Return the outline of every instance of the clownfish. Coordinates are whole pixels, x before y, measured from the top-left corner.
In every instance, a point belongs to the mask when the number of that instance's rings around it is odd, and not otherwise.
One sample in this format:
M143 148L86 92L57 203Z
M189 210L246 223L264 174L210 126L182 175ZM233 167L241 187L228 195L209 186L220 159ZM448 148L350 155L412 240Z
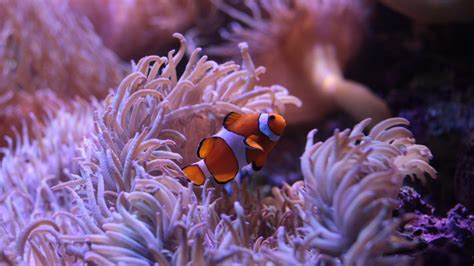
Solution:
M197 151L197 157L202 160L182 168L186 177L196 185L202 185L207 178L213 177L217 183L226 183L234 179L242 168L250 164L255 171L260 170L264 165L268 155L279 140L286 126L285 120L281 115L273 113L264 113L242 114L231 112L224 119L222 129L213 136L203 139L198 146Z

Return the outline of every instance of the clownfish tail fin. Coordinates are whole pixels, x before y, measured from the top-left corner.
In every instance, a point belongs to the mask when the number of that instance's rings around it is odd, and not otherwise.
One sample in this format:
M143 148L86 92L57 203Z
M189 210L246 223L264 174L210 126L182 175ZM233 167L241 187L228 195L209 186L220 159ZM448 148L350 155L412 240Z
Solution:
M194 183L196 185L200 185L204 184L205 180L205 177L202 171L198 165L196 165L192 164L187 166L182 169L188 179Z
M201 141L198 147L197 151L197 155L200 159L204 159L205 158L211 153L215 143L216 139L212 137L210 138L206 138Z

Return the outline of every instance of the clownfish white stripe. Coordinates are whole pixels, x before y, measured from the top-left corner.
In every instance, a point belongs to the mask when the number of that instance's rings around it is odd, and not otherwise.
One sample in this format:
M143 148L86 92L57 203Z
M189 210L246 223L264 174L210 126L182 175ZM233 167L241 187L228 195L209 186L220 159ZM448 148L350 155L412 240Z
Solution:
M209 178L213 176L212 175L207 166L204 160L201 160L196 163L196 164L201 170L202 171L205 178Z
M215 136L220 138L224 140L226 144L230 147L238 163L238 168L240 169L245 166L248 165L246 154L246 149L245 145L243 145L245 141L245 137L235 133L228 130L223 127Z
M268 113L264 113L260 114L258 123L259 129L263 134L267 136L270 140L275 142L279 140L280 138L280 136L279 136L272 131L268 125L269 115Z

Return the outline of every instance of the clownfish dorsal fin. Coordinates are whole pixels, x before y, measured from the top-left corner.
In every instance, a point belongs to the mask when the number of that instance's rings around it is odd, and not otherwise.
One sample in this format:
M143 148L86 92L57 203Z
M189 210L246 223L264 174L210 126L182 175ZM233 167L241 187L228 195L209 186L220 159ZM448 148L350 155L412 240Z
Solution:
M243 116L242 115L242 114L235 112L230 112L230 113L226 115L223 122L223 126L227 129L228 127L234 123Z
M200 143L197 150L197 156L201 159L205 159L211 152L214 146L216 139L211 137L209 138L204 138Z
M249 148L259 150L263 152L264 151L263 147L259 144L259 137L256 135L251 135L245 139L245 143Z

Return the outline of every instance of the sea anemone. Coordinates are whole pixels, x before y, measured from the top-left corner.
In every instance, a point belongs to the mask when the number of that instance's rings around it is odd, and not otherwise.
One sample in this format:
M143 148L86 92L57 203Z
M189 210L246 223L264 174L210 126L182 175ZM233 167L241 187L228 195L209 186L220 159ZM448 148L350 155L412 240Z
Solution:
M367 119L356 125L352 130L336 131L333 136L324 142L312 143L315 131L309 132L306 150L301 159L301 166L305 183L305 228L309 246L319 250L325 259L336 263L341 262L345 265L372 265L384 262L393 262L401 259L398 257L383 256L395 252L400 248L409 246L409 242L398 233L397 228L409 219L409 215L399 218L393 218L392 212L398 204L397 197L405 176L415 176L425 183L425 173L435 178L436 172L428 163L432 156L427 147L415 144L410 131L403 127L409 124L404 118L392 118L383 121L373 127L367 136L362 132L371 121Z
M110 174L120 176L124 169L111 165L97 165L92 159L80 164L80 175L71 175L71 180L54 186L51 201L55 211L52 219L39 218L46 213L43 208L31 223L24 219L20 235L6 234L3 240L4 249L3 258L10 262L73 263L85 261L101 264L132 263L138 265L157 263L163 265L189 263L204 264L237 263L244 265L270 263L314 264L328 262L349 265L362 265L379 262L394 262L395 257L385 255L412 244L400 237L396 228L411 217L393 218L391 212L396 204L395 199L404 176L410 173L422 179L425 172L434 176L435 172L427 163L431 156L428 150L414 144L409 131L397 125L407 125L405 119L393 118L376 125L368 135L361 133L370 121L366 120L355 126L352 131L337 132L324 143L313 144L314 131L309 133L306 151L301 160L305 181L272 189L272 195L262 199L256 194L250 194L245 182L241 185L234 181L232 196L219 187L213 188L208 180L200 189L193 189L192 184L184 184L165 170L151 171L147 168L147 158L133 160L133 185L129 191L118 191L120 181L111 181ZM80 157L83 161L92 155L82 150ZM170 163L161 161L163 170ZM397 257L398 264L408 259ZM11 207L5 214L16 213ZM158 155L159 149L149 155ZM98 147L97 152L108 150ZM122 159L118 158L114 161L120 164ZM106 108L99 113L107 114ZM16 239L16 248L11 247ZM4 225L1 230L8 232Z
M178 182L183 173L178 165L178 161L194 159L184 148L179 155L180 146L196 146L199 135L210 135L218 129L218 122L230 111L248 112L276 109L283 111L284 105L298 103L298 99L288 95L286 89L279 86L267 87L256 87L256 78L263 72L264 68L254 68L245 44L241 45L243 60L243 66L230 62L219 65L205 57L198 58L199 49L193 53L182 75L178 76L176 69L186 50L186 44L183 36L176 34L182 46L177 52L171 51L167 57L147 56L132 66L133 72L122 81L116 92L107 97L103 107L96 110L94 130L78 148L79 155L74 161L80 166L63 182L55 185L52 189L62 195L67 194L68 204L74 204L65 213L60 207L51 220L39 219L30 223L18 238L16 251L23 261L29 262L46 260L51 263L74 260L90 261L98 263L124 262L137 263L187 261L187 251L201 249L197 243L191 247L186 239L202 239L201 228L205 225L215 230L216 225L224 226L227 220L218 220L219 216L211 211L213 202L206 198L210 191L204 190L199 202L190 185L184 186ZM195 261L199 261L199 251L193 251ZM199 123L207 118L210 124ZM62 250L58 255L53 249ZM221 232L223 236L227 235L227 230ZM191 132L182 128L193 128Z
M344 78L343 70L358 51L361 45L370 6L363 1L332 0L314 1L294 0L288 1L280 0L271 2L262 0L252 1L245 1L245 4L232 6L225 1L216 1L215 5L235 20L230 23L229 30L222 30L221 37L228 42L218 45L207 45L207 54L225 57L234 57L237 53L235 46L237 42L247 41L257 63L266 66L268 73L262 80L263 85L277 83L289 88L293 94L303 100L303 109L289 108L287 115L289 123L313 122L322 118L328 113L337 108L345 110L357 120L372 116L376 122L389 116L389 110L385 103L364 85ZM198 34L189 34L190 38L199 43L205 43L204 38Z
M0 196L0 245L2 252L0 256L0 262L17 264L22 262L16 243L20 247L25 244L26 235L21 232L30 232L38 221L51 224L48 219L55 213L63 212L72 208L70 197L64 193L53 193L51 186L72 179L71 174L78 172L78 166L74 160L77 155L76 148L79 142L91 132L93 126L92 119L92 106L82 101L78 101L66 107L63 105L53 112L49 112L43 122L38 121L33 115L28 127L23 127L23 132L15 134L16 140L8 138L9 146L1 149L3 157L0 168ZM45 263L41 257L34 259ZM43 236L41 241L47 241ZM52 253L47 253L48 259Z
M280 86L261 87L256 84L264 68L254 67L246 44L240 44L242 64L231 62L220 64L199 55L200 48L193 51L181 75L176 69L185 54L186 44L183 35L175 34L181 44L178 51L171 51L167 57L147 56L131 66L133 70L101 104L78 103L72 111L63 110L50 117L44 126L33 127L33 141L26 132L4 151L5 156L0 169L0 242L2 262L18 264L70 264L91 263L103 265L125 264L144 265L154 264L171 265L192 263L198 265L235 264L305 264L312 265L326 261L354 265L390 259L389 253L408 243L398 236L396 228L407 217L393 218L391 214L404 176L415 176L423 181L425 172L433 176L435 172L427 163L432 156L426 147L415 144L410 131L401 126L408 123L400 118L388 119L374 126L367 136L361 132L371 121L365 120L349 131L337 132L324 143L313 144L314 131L310 133L301 164L305 180L274 189L265 197L251 190L245 182L232 181L232 194L209 180L201 187L196 187L186 181L180 167L196 159L194 150L200 138L211 135L218 130L225 115L230 111L249 112L273 111L283 112L287 105L296 105L300 101Z

